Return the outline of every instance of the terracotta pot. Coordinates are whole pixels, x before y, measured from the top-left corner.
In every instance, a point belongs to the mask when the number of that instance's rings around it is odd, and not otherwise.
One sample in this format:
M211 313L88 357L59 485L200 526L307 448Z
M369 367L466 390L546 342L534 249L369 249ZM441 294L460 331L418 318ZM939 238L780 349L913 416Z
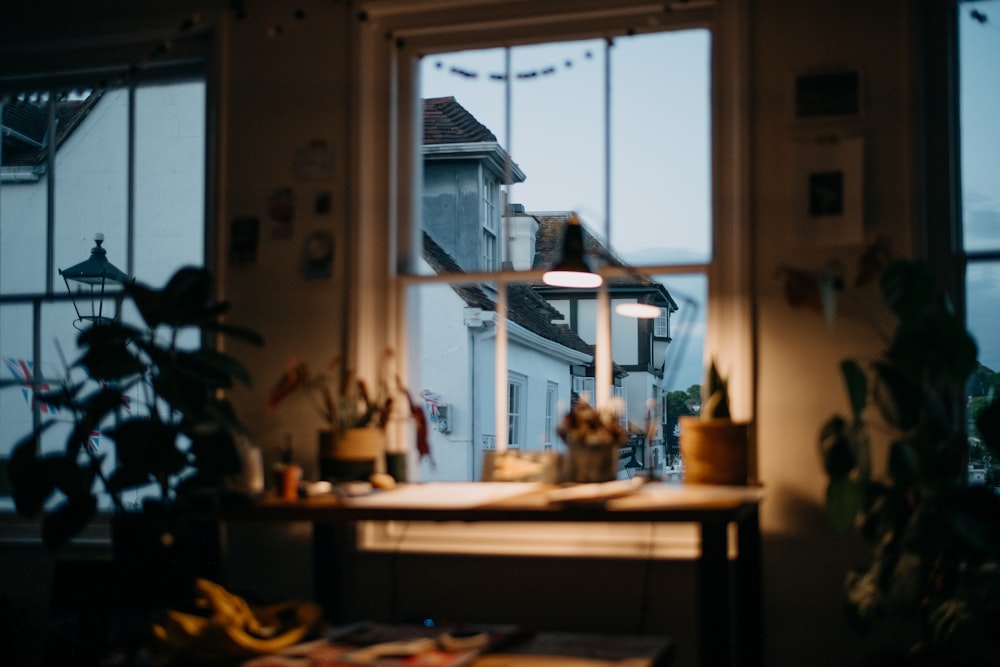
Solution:
M679 423L681 431L679 445L685 468L685 482L695 484L746 485L748 475L748 424L725 419L704 420L700 417L680 416Z

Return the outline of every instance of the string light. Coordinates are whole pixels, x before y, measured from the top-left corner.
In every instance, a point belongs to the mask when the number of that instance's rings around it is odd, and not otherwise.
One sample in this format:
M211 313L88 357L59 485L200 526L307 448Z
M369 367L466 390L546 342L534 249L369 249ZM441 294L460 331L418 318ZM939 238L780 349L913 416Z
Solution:
M434 64L435 69L444 70L453 75L470 80L482 79L495 82L506 82L507 74L503 72L490 72L485 74L477 70L459 65L451 65L442 60L437 60ZM515 72L510 76L517 80L531 80L553 76L560 71L558 66L549 64L542 67ZM562 62L562 69L567 70L573 68L575 64L574 60L568 58ZM583 60L593 60L593 51L587 50L582 53Z

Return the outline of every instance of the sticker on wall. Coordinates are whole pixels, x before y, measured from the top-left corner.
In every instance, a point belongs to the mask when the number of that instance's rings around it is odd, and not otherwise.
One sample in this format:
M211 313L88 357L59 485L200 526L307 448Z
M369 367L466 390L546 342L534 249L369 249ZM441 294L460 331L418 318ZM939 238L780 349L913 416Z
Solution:
M333 152L324 139L314 139L304 146L297 149L293 161L293 173L296 180L304 182L325 180L332 177L334 163Z
M256 262L259 234L259 219L255 217L241 217L231 220L230 237L230 259L235 264Z
M271 239L288 239L293 237L295 212L293 189L289 187L283 187L273 191L268 200L268 211Z
M334 251L334 244L332 236L328 233L323 231L316 231L309 234L304 241L303 255L304 259L303 268L306 279L315 280L329 279L332 274L332 266Z

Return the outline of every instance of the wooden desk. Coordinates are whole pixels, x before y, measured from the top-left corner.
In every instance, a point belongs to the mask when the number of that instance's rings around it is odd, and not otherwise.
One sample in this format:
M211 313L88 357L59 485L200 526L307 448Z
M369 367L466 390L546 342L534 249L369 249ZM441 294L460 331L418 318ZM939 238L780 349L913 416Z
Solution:
M725 487L650 483L627 495L599 502L556 503L549 500L549 492L559 487L545 485L506 485L502 483L428 483L402 486L393 491L345 500L329 497L289 502L270 498L246 508L234 508L226 518L345 524L361 521L560 522L615 522L692 523L700 527L701 544L697 573L698 656L700 664L708 666L763 665L759 512L762 492L759 488ZM728 532L730 525L736 528L736 557L730 564ZM331 543L314 547L329 550ZM317 561L329 560L329 553Z

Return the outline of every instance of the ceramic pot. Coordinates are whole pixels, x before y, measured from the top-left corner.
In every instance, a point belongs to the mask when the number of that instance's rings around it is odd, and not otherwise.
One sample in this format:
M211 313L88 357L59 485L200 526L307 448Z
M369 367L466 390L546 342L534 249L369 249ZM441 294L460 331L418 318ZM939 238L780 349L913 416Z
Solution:
M384 454L384 431L376 428L352 428L345 431L336 438L331 431L324 431L319 433L320 465L321 477L327 481L336 482L367 480L376 470L376 463Z
M686 483L700 484L746 485L748 476L748 424L725 419L714 419L708 420L692 416L680 416L679 423L681 432L679 441L680 451L684 462Z
M567 442L567 451L564 461L564 471L562 477L564 481L578 483L595 483L612 481L617 479L620 447L613 445L597 445L572 442Z

